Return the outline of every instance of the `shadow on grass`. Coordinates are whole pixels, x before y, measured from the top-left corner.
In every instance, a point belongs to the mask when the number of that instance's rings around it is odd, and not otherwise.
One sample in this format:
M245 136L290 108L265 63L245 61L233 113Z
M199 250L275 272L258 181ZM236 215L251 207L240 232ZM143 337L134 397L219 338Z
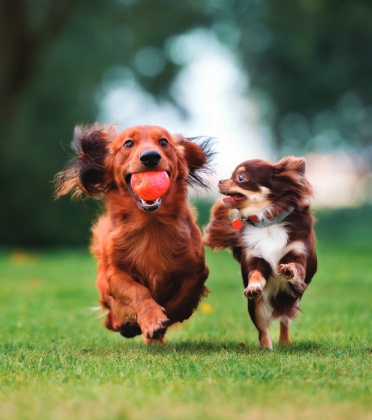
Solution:
M302 342L284 346L279 346L274 344L274 349L271 351L265 348L261 348L258 343L249 344L232 341L215 342L201 341L187 341L189 342L173 343L168 343L164 345L144 346L146 351L152 353L158 352L162 353L171 351L175 351L179 353L203 354L208 353L222 353L226 352L240 354L252 353L257 354L273 354L277 353L284 354L293 354L320 353L337 351L337 348L330 344L326 345L315 342ZM346 350L345 346L343 349Z
M298 342L285 346L274 345L273 351L260 347L258 343L245 344L234 341L225 341L217 342L201 340L203 341L171 342L163 344L154 344L146 345L140 341L117 343L104 349L90 348L92 349L82 349L81 352L98 354L97 352L103 351L107 354L118 355L128 352L142 353L144 355L164 355L173 353L187 355L189 354L201 356L211 354L220 354L227 353L234 354L273 355L277 354L284 355L307 355L312 354L322 356L338 356L349 355L357 353L368 353L371 349L350 345L340 344L332 342L322 343L311 341Z
M299 341L282 347L275 343L273 351L260 347L258 343L253 342L248 344L235 341L223 341L191 340L179 342L168 342L164 344L144 344L140 339L111 341L102 340L84 341L80 343L75 340L72 347L69 342L62 339L57 342L46 344L16 341L4 342L0 345L0 353L19 356L27 353L35 355L53 353L60 353L83 357L93 356L98 357L120 357L124 355L164 356L173 354L184 355L195 355L202 356L227 354L246 355L287 355L302 356L307 355L341 357L347 355L351 356L363 353L371 353L371 348L364 344L350 343L339 343L335 341L318 342L312 341Z

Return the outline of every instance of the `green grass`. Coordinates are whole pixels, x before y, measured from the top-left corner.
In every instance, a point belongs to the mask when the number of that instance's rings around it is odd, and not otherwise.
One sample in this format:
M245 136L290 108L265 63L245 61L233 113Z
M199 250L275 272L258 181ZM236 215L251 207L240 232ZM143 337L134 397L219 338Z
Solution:
M88 308L98 305L95 287L95 261L84 251L27 252L3 251L0 255L0 315L1 335L0 358L0 419L7 419L185 419L363 419L372 418L371 391L371 292L372 244L337 240L326 234L318 238L319 271L304 297L301 316L292 324L292 347L286 348L274 347L273 353L259 348L256 331L248 317L238 266L227 252L206 253L211 273L207 284L211 292L190 320L168 331L166 344L162 346L145 346L139 337L129 341L102 328L102 320ZM278 326L275 322L271 329L273 340L277 340Z

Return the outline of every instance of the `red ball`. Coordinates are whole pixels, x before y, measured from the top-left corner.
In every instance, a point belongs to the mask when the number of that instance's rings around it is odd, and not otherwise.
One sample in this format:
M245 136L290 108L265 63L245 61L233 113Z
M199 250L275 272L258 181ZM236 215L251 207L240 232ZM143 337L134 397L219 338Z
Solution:
M147 201L153 201L159 198L165 194L169 187L170 182L168 175L166 171L150 171L148 172L141 172L132 174L130 182L131 187L135 194L139 197Z

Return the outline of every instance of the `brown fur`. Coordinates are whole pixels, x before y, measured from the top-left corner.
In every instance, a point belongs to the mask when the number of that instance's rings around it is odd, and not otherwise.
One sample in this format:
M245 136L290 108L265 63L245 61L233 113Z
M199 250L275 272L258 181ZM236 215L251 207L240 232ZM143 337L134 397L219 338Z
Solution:
M162 128L154 126L136 126L127 129L117 135L112 127L94 126L76 130L74 147L78 155L57 178L57 197L74 190L77 195L83 193L97 198L104 197L106 205L106 213L101 216L93 228L93 238L91 249L98 261L97 285L102 307L109 311L104 324L108 329L119 332L126 338L141 334L146 342L162 342L168 326L176 322L182 322L190 317L207 290L204 284L208 275L200 232L195 223L194 213L187 203L187 188L190 183L206 186L200 172L207 168L212 155L210 139L201 139L200 145L179 135L172 135ZM161 199L161 204L154 210L145 209L128 185L132 173L152 170L167 170L170 180L170 187ZM141 161L142 154L149 151L154 152L161 158L149 167Z
M315 236L313 228L313 219L309 206L309 198L312 194L311 186L305 177L305 160L301 158L288 157L275 164L260 160L252 160L241 163L234 171L230 179L219 181L219 191L227 196L222 201L218 201L212 209L210 222L206 228L204 243L213 249L231 248L234 256L240 263L245 290L244 294L248 299L248 310L252 320L258 331L261 346L272 348L271 340L268 331L269 324L273 318L280 317L280 343L289 343L289 322L298 313L301 298L317 269L317 259L315 249ZM272 218L291 207L295 208L284 220L271 227L256 227L249 221L252 216L260 221ZM231 225L232 214L245 220L240 230L233 229Z

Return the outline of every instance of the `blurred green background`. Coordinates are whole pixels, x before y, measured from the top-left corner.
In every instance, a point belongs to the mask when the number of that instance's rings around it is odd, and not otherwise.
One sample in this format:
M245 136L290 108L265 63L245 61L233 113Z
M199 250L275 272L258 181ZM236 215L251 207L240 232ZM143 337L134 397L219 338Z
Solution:
M118 124L147 123L149 109L159 108L173 121L180 121L180 129L191 128L187 134L216 135L214 122L197 134L195 120L224 122L227 133L235 131L237 124L231 116L249 113L242 123L253 127L256 137L237 134L242 145L230 147L243 151L250 147L253 156L241 156L243 160L254 156L253 142L259 143L263 157L278 158L285 154L301 154L309 157L310 171L320 196L328 198L314 203L323 226L340 240L361 221L360 235L367 235L371 210L372 116L372 3L364 0L300 0L292 3L269 0L194 0L183 2L167 0L14 0L0 2L0 122L2 131L0 177L1 200L0 211L0 245L24 247L87 245L91 221L100 210L100 204L92 201L71 202L69 197L53 201L53 178L70 156L69 144L75 124L122 119ZM221 98L226 108L213 108L214 102L203 89L203 82L196 92L191 90L193 72L189 71L212 47L221 58L201 72L205 80L212 80L228 60L234 70L225 75L239 94L238 101ZM200 197L201 224L206 222L210 204L209 198ZM231 139L225 134L217 140L221 148L230 146ZM224 163L232 169L238 162L226 158ZM158 120L151 113L154 125L164 121L163 116ZM341 206L349 210L328 211ZM204 101L202 109L197 108L201 97ZM122 92L114 103L115 92ZM135 112L135 119L125 116ZM217 165L216 178L221 175ZM199 56L192 55L199 48Z

